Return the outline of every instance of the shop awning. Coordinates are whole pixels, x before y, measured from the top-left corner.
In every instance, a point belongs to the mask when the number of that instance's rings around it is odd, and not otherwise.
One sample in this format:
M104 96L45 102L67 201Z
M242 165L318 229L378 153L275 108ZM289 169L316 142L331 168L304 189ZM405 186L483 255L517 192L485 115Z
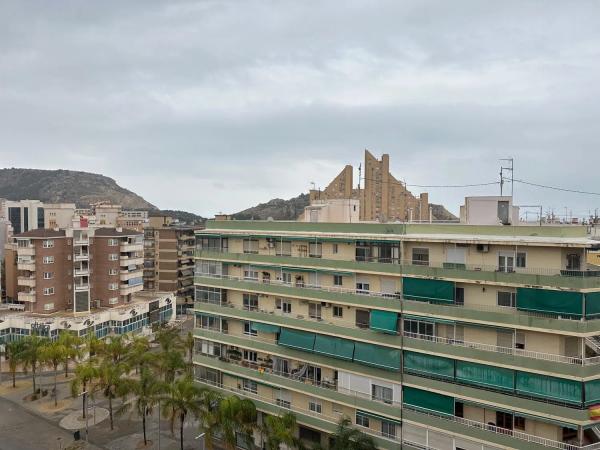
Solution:
M398 313L394 312L378 310L371 310L370 317L370 328L374 330L379 331L390 334L397 334L397 329Z
M315 339L314 348L314 352L317 353L333 357L351 361L353 359L355 346L354 342L345 339L317 334Z

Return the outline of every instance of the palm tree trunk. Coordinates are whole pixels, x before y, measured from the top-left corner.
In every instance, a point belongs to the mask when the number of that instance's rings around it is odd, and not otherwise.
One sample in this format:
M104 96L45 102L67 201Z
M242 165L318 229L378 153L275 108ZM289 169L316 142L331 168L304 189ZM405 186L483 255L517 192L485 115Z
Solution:
M36 393L36 373L35 366L32 366L32 376L33 392L34 396Z
M113 416L112 399L112 395L109 394L108 398L109 400L109 411L110 423L110 427L111 431L114 429Z
M69 360L67 357L64 362L65 374L65 378L69 377L68 376L69 368Z
M147 446L146 426L146 408L144 408L144 410L142 420L143 429L144 445Z
M181 412L180 417L180 450L184 450L183 447L183 434L184 428L185 414Z
M213 450L214 446L212 432L208 433L210 432L205 431L204 442L206 449L207 450Z
M58 366L55 366L54 369L54 404L56 408L57 406L57 399L58 395L57 388L57 374Z
M15 388L16 386L16 370L12 371L12 387Z

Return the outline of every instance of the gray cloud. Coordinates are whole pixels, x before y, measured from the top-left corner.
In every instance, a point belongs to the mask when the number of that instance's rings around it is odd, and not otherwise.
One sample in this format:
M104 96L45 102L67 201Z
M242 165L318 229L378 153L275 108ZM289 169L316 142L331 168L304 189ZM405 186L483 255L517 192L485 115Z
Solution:
M496 180L500 157L515 156L518 177L541 183L600 191L593 170L600 162L597 120L600 115L600 33L597 26L600 8L596 2L512 1L491 4L477 1L444 2L424 1L339 2L179 1L163 2L146 0L122 2L3 2L0 11L0 165L76 169L105 173L161 207L186 209L208 215L221 211L235 211L276 196L290 197L308 189L311 180L323 187L347 162L358 166L365 147L377 154L391 153L393 173L413 184L459 184ZM578 215L600 206L599 197L564 194L518 185L517 202L561 209L567 204ZM456 211L465 194L497 193L497 187L469 189L429 189L431 199Z

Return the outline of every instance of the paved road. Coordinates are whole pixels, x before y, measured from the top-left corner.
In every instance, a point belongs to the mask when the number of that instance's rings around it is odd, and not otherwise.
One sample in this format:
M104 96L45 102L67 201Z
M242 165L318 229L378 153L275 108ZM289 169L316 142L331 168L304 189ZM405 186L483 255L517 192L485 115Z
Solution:
M73 435L54 424L28 412L24 408L20 407L5 399L0 397L0 450L39 450L43 449L52 450L58 450L65 447L73 442Z

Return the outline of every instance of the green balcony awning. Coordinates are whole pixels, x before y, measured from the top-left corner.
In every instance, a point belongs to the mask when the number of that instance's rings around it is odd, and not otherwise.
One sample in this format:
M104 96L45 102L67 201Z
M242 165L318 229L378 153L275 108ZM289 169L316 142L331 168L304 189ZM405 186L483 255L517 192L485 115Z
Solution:
M403 315L402 318L408 320L413 320L427 322L433 322L441 324L454 325L455 321L437 318L437 317L420 316L410 315Z
M449 415L454 415L454 398L452 397L432 392L406 386L403 386L403 403L415 407L422 409Z
M387 417L376 414L366 411L360 410L356 410L356 414L364 416L375 419L375 420L391 422L397 425L401 425L401 421L397 419Z
M286 328L282 328L280 334L278 344L288 347L293 348L304 351L308 351L312 352L314 347L315 338L315 334L297 330L294 330Z
M454 378L454 360L437 356L408 351L404 351L404 367L405 371L434 375L446 378Z
M402 293L404 299L422 301L431 301L445 303L454 303L455 289L454 283L449 281L420 278L403 277L402 282Z
M361 342L355 342L354 361L363 364L390 370L399 371L401 368L401 355L400 350Z
M480 385L511 391L514 389L514 370L492 366L461 361L456 361L456 379L465 382L469 384Z
M377 310L371 310L370 317L370 328L374 330L379 331L390 334L397 334L398 328L397 330L398 313L389 311Z
M517 288L516 303L517 309L522 310L572 316L581 317L583 313L583 294L577 292L550 290L530 288Z
M600 403L600 379L595 379L597 380L593 380L585 382L585 402L586 406Z
M585 293L585 312L586 318L591 318L600 316L600 292L595 292L591 293Z
M251 327L252 331L257 331L269 333L279 333L280 331L280 326L265 323L257 322L252 322Z
M516 372L516 388L517 392L539 397L562 401L575 404L581 404L582 400L582 383L578 381L524 372Z
M317 334L315 339L314 352L317 353L333 357L351 361L353 359L355 342L344 339L330 336L326 336Z

